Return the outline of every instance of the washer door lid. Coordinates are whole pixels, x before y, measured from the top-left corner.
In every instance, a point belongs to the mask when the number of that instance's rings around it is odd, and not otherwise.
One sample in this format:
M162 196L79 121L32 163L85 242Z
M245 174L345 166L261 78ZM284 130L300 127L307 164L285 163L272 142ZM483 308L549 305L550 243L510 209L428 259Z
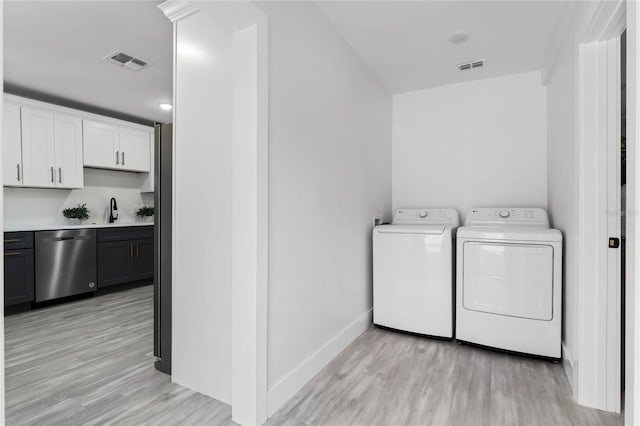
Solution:
M553 320L553 274L554 260L553 247L549 245L484 243L478 242L464 242L463 257L463 305L465 309L492 314L546 321Z
M425 234L440 235L444 232L445 226L443 225L381 225L376 228L377 232L384 234Z

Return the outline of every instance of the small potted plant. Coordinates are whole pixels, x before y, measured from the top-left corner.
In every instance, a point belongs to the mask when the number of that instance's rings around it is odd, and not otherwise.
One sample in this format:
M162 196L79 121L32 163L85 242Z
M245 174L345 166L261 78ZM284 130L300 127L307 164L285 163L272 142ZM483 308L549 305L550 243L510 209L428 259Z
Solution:
M144 206L144 207L139 208L136 213L136 216L142 220L147 222L151 222L153 219L154 211L154 207L148 207Z
M69 220L72 225L80 225L84 219L85 220L89 218L89 211L85 204L78 204L78 207L67 208L63 210L63 216Z

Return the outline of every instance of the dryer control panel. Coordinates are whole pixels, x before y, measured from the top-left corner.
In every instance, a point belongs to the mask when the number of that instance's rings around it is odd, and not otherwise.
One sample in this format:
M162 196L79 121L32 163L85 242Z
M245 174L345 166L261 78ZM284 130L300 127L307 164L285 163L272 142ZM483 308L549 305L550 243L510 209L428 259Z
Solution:
M550 227L548 216L545 210L540 208L472 208L467 213L464 224L466 226L487 226L498 225L502 226L509 225L525 226Z
M398 225L398 224L413 225L442 225L454 227L459 227L459 221L458 212L454 209L425 209L400 209L395 212L392 223Z

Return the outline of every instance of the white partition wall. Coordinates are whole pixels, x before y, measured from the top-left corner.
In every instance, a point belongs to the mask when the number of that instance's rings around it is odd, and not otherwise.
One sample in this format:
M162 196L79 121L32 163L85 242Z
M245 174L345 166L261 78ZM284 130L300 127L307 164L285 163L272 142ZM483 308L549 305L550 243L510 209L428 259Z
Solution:
M383 215L390 220L391 181L391 96L376 80L312 2L256 2L269 18L269 262L268 357L269 414L275 412L343 349L370 326L372 301L371 250L372 215Z
M231 404L231 156L233 136L232 119L233 82L232 77L232 33L213 24L206 14L199 12L176 22L175 82L173 222L173 270L172 379L177 383L224 402Z
M168 1L160 5L165 15L174 21L174 103L173 234L172 378L175 382L232 405L232 419L239 424L260 424L266 421L267 374L266 359L267 249L267 165L268 145L267 122L267 37L266 16L250 2L193 2Z

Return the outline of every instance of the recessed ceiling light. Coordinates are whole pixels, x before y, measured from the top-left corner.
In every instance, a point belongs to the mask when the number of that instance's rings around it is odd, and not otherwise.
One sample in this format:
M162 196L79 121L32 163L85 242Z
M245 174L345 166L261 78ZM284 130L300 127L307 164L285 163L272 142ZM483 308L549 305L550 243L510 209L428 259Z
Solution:
M469 33L465 31L459 31L451 34L448 38L449 42L453 43L454 44L459 44L465 42L469 37Z
M159 106L162 110L167 111L168 111L172 109L172 104L168 103L160 103Z

